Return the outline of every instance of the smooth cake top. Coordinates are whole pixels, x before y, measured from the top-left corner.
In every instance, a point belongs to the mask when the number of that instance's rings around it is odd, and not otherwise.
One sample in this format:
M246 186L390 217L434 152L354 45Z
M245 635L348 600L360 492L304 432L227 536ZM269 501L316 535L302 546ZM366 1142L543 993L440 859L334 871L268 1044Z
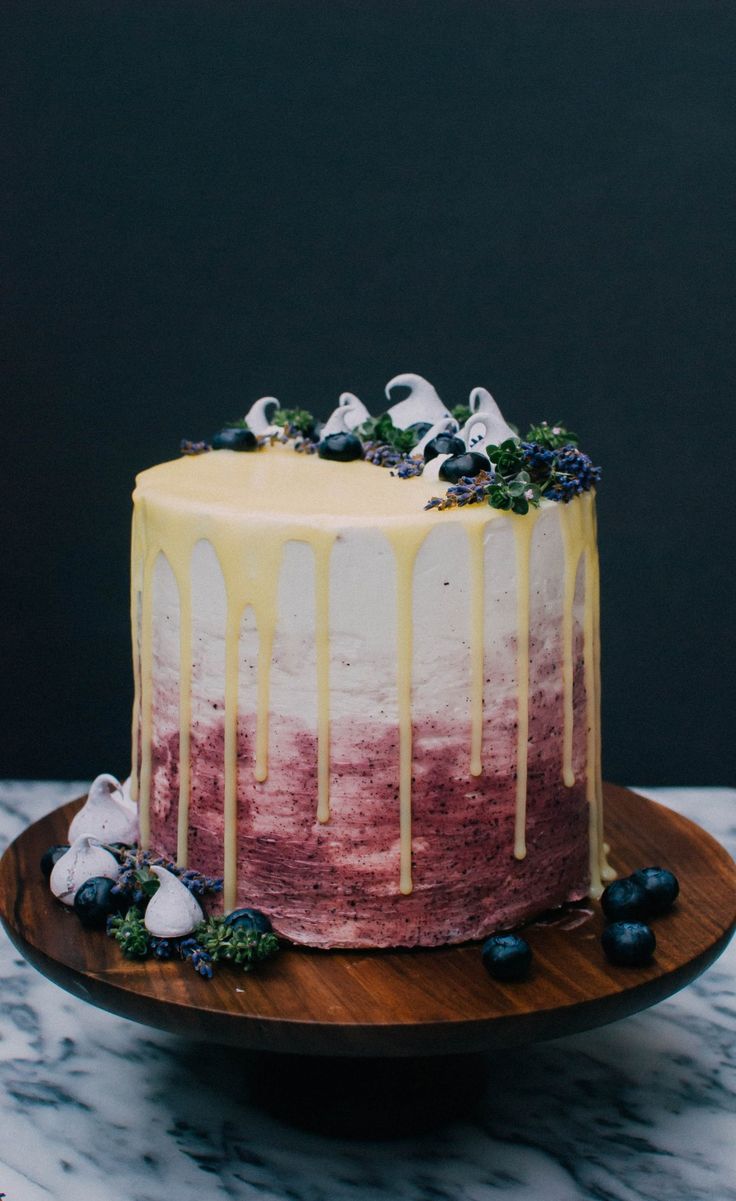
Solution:
M429 381L413 374L402 374L389 381L384 391L389 401L398 387L409 393L375 417L354 393L341 393L338 406L323 424L305 409L282 409L276 397L260 397L243 417L228 423L207 442L182 441L183 458L147 470L138 477L135 500L149 500L167 509L219 512L240 520L254 514L263 520L287 518L328 525L347 519L360 523L427 522L425 509L472 521L486 520L494 513L508 512L521 516L547 502L565 502L595 487L601 472L577 447L577 437L560 425L534 425L523 438L507 424L490 392L480 386L471 390L468 405L448 410Z

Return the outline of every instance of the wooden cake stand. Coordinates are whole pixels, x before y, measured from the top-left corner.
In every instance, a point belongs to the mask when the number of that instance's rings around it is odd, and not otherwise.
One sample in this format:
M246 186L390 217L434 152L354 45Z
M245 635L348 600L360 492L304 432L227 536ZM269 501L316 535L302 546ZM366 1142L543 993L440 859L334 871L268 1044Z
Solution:
M646 968L616 968L605 960L599 939L603 924L599 906L569 910L550 922L534 922L523 931L534 951L534 967L528 981L504 985L491 979L482 966L478 943L432 949L377 951L318 951L287 946L277 958L250 975L222 965L210 982L179 961L128 962L104 932L84 932L74 913L55 901L38 866L45 848L66 841L68 823L82 800L66 804L24 830L0 860L0 917L14 945L40 972L77 997L119 1015L184 1036L284 1056L358 1057L382 1060L392 1080L400 1058L447 1057L508 1048L578 1032L622 1018L670 996L702 973L724 951L736 923L736 867L726 851L698 826L661 805L617 786L605 785L605 819L613 866L623 875L652 863L669 867L680 878L681 896L673 911L653 922L658 945L654 961ZM314 1085L314 1061L308 1061L310 1081Z
M320 1055L405 1056L491 1050L586 1030L636 1012L676 992L706 969L725 948L736 921L736 866L722 847L701 828L663 806L608 784L605 791L606 828L615 868L622 874L655 862L670 867L680 877L681 897L673 912L654 921L658 947L654 962L646 968L626 969L607 964L599 944L602 920L598 905L591 903L594 914L572 929L533 922L524 932L534 951L534 969L528 981L505 985L493 981L483 968L477 944L423 950L365 951L315 951L287 946L277 958L250 975L222 965L211 982L178 961L124 960L115 942L101 932L84 931L74 913L54 900L38 864L48 846L66 841L68 824L82 800L64 805L26 829L7 850L0 864L0 916L15 947L43 974L78 997L122 1016L173 1032L252 1049Z

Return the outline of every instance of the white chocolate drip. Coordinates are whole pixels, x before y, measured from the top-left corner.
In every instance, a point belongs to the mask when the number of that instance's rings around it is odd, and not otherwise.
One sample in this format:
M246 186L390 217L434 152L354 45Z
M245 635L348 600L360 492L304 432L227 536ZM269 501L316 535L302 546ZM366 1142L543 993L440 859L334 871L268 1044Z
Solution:
M538 510L532 510L524 517L514 516L514 529L516 540L517 576L516 581L517 601L517 750L516 787L516 808L514 850L514 857L519 860L526 858L526 819L529 713L530 568L532 539L538 514Z
M256 785L268 777L270 668L278 617L278 592L284 548L291 541L309 545L314 564L317 689L317 780L314 818L321 824L330 820L330 686L331 638L329 602L332 546L352 513L344 507L355 503L355 516L375 513L373 524L389 540L395 556L397 629L396 662L400 764L398 888L407 895L412 889L412 688L414 565L418 552L434 521L421 508L433 489L424 476L395 483L397 491L385 490L386 474L361 462L339 465L348 489L335 512L330 510L329 494L334 481L334 465L275 446L260 455L240 456L228 453L160 466L137 492L133 537L133 624L136 695L134 708L132 788L139 784L141 841L149 845L152 777L153 573L157 556L163 555L171 568L180 596L180 646L178 863L186 864L189 821L192 640L191 561L196 542L206 540L213 546L223 576L226 597L224 755L224 905L231 909L237 897L238 759L238 705L241 631L244 613L252 612L258 640L256 675L256 735L252 769ZM488 645L485 546L490 522L511 521L516 545L516 703L518 723L514 856L522 859L526 852L527 757L529 725L530 564L539 509L522 516L504 514L485 505L448 512L446 521L464 523L470 544L469 776L483 773L483 725L484 647ZM573 603L579 561L585 564L583 647L587 716L586 787L590 811L591 884L595 892L608 871L602 841L599 721L598 575L593 494L588 493L556 507L564 544L563 666L564 734L562 751L564 780L570 785L572 770ZM205 499L217 483L218 506L190 502L189 488L179 503L175 491L185 472L187 481L202 479ZM286 467L299 497L306 504L306 517L284 507L277 479ZM257 512L240 513L244 473L251 471L257 482L248 494L264 506L262 521ZM263 461L273 455L286 465L271 474Z

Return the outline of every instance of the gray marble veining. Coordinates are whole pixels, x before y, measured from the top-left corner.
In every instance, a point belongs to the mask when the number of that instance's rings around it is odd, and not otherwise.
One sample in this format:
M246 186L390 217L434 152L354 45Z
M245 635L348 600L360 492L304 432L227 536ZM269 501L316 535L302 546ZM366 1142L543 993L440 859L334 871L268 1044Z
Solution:
M97 1010L61 991L32 970L2 936L0 943L0 1190L8 1201L197 1201L220 1198L311 1201L519 1201L736 1201L736 951L732 947L703 977L675 997L646 1012L599 1030L489 1059L485 1092L473 1116L428 1134L386 1142L326 1138L294 1129L255 1106L237 1054L217 1048L204 1048ZM0 784L0 848L40 814L83 791L82 784L23 783ZM658 789L650 793L702 824L733 851L736 846L736 792L723 789Z

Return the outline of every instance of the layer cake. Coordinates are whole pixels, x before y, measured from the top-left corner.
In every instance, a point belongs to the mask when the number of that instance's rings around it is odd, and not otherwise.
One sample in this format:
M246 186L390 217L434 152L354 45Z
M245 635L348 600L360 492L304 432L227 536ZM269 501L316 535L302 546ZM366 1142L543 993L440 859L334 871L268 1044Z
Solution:
M606 868L601 809L598 610L599 588L594 491L582 491L563 503L543 498L526 513L505 512L486 503L424 508L444 486L429 469L405 479L362 458L347 463L295 451L293 440L269 438L252 454L223 449L170 461L140 474L135 491L132 549L132 615L135 681L132 792L139 800L142 843L210 875L224 875L224 909L247 904L265 911L283 937L315 947L429 946L474 939L600 889Z

